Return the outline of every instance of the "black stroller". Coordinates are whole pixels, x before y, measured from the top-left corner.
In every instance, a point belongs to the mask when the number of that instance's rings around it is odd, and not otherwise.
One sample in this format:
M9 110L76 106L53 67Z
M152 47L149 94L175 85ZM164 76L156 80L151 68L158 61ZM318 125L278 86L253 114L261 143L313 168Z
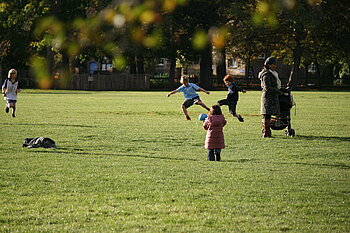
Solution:
M290 89L282 89L280 90L284 93L281 95L279 95L280 112L281 114L271 119L270 127L274 130L281 130L285 129L285 132L286 136L294 137L295 135L295 130L291 128L291 117L290 115L291 109L295 104Z

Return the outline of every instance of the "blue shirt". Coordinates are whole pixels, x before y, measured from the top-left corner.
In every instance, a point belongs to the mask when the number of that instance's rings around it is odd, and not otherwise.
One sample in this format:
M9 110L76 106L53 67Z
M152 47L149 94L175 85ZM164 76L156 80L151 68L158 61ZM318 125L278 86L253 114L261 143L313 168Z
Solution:
M188 83L190 84L186 87L185 85L180 86L177 90L179 92L183 92L184 98L187 99L191 99L196 97L199 96L199 95L195 92L201 88L195 84L191 83Z

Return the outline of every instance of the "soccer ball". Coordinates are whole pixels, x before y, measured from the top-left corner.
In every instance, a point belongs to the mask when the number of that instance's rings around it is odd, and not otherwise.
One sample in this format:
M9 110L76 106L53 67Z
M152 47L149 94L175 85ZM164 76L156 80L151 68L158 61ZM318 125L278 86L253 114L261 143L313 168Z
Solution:
M206 114L203 113L198 116L198 120L203 121L208 117Z

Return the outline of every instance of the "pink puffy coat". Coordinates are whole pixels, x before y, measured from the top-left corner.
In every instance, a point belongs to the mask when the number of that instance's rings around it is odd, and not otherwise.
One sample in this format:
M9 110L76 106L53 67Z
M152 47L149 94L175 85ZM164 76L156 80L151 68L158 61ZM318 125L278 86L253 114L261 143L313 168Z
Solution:
M205 120L203 124L203 128L207 131L205 143L205 148L208 149L221 149L225 148L224 136L223 132L223 128L226 124L226 121L223 115L211 115Z

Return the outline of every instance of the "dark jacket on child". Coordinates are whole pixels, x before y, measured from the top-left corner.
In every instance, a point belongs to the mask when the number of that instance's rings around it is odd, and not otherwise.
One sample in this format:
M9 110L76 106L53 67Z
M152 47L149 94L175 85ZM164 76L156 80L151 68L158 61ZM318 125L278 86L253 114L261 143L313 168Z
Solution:
M243 89L235 84L235 82L232 82L230 86L228 87L228 91L227 100L229 100L237 102L239 100L239 96L238 92L241 91L242 93Z

